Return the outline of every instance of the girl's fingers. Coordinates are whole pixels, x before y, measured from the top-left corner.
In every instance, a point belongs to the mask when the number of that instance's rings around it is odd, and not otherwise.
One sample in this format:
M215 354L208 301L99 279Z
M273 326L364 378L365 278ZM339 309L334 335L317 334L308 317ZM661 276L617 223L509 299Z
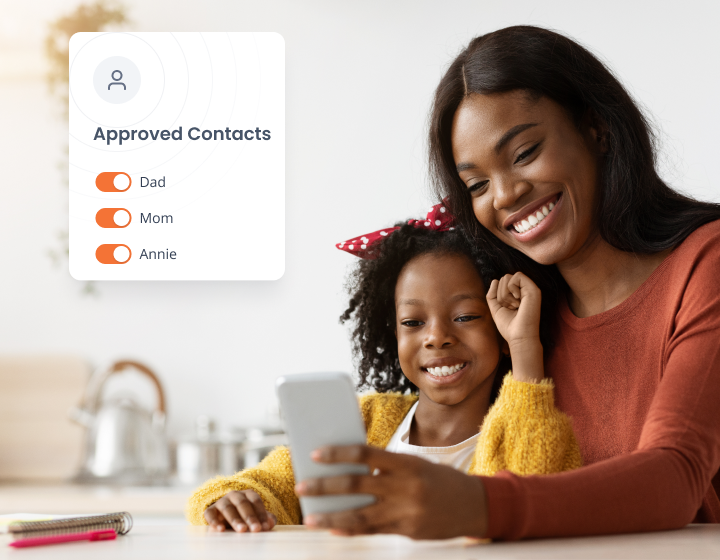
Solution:
M211 529L217 531L224 531L226 523L224 518L215 505L211 505L206 509L204 513L204 517Z
M231 499L235 507L242 519L241 520L244 525L246 525L246 528L253 532L259 532L263 530L263 528L254 505L248 500L244 493L238 493L232 495Z
M223 516L226 522L237 532L244 532L248 529L239 512L236 505L231 500L231 496L238 493L230 493L216 503L216 507Z
M253 505L255 512L263 530L269 530L272 528L270 522L268 513L262 500L258 494L252 490L244 491L248 501Z
M488 300L497 299L498 285L499 284L498 280L492 280L486 297Z
M511 275L505 275L500 279L498 289L498 302L503 306L510 309L517 309L520 304L520 299L513 294L510 288Z
M517 273L509 279L507 288L509 292L515 299L520 300L521 298L521 288L524 277L523 273Z

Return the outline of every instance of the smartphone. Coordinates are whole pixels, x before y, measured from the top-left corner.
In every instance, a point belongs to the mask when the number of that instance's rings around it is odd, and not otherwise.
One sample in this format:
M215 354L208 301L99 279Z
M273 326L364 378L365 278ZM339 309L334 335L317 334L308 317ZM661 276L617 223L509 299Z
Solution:
M332 373L299 374L280 377L276 385L281 414L289 438L291 457L296 482L311 478L318 478L348 474L369 474L369 468L362 464L324 464L314 462L310 456L311 452L323 446L361 444L366 444L366 433L352 379L346 373ZM350 494L326 496L300 497L301 510L304 516L314 513L325 513L360 508L375 502L374 496L366 494Z

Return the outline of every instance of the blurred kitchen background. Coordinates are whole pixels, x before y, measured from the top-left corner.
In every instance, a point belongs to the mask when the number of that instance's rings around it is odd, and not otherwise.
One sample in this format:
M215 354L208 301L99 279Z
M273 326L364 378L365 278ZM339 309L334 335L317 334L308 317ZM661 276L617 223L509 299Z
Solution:
M283 441L273 386L276 377L289 373L353 369L346 328L337 323L346 301L342 283L354 258L335 249L334 243L411 216L423 216L433 199L426 178L425 126L434 88L448 62L475 35L513 24L536 24L568 33L603 57L652 115L662 143L662 172L672 184L701 199L720 200L720 190L713 171L720 145L719 65L718 4L711 1L611 1L593 3L555 0L503 2L488 0L334 2L330 0L144 0L95 2L72 0L0 0L0 421L0 514L21 511L65 513L120 510L150 513L180 513L189 491L201 478L256 462L265 449ZM68 215L64 54L68 33L81 30L176 31L277 31L286 40L286 221L286 272L275 282L79 282L68 276L66 246ZM132 441L123 449L111 433Z

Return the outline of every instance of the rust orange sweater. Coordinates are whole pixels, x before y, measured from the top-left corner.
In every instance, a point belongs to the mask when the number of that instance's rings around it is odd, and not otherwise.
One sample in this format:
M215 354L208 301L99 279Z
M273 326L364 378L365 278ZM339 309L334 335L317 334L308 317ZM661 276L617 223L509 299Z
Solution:
M556 327L557 346L548 354L546 368L555 381L557 407L572 417L585 466L567 473L522 478L506 472L484 480L488 497L490 538L510 538L581 535L659 530L681 527L690 522L720 522L720 305L720 220L699 228L671 253L637 291L618 306L603 313L583 319L575 317L565 303L560 309Z

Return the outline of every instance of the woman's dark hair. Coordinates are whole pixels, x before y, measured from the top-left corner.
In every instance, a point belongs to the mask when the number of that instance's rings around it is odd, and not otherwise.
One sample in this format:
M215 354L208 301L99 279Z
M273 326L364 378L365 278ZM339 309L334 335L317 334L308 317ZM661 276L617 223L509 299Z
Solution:
M401 228L382 240L376 260L361 259L348 279L347 288L351 297L347 308L340 318L340 322L344 323L352 318L355 324L352 333L353 354L358 366L359 377L358 388L368 387L382 393L390 391L407 392L417 392L417 387L404 376L400 366L397 347L396 329L395 290L397 281L402 270L409 261L422 254L458 254L466 256L475 267L487 290L492 280L500 277L502 273L484 251L466 237L461 228L442 232L420 228L403 222L395 225ZM495 399L499 390L503 374L510 369L509 358L502 356L499 363L490 401Z
M547 282L540 280L541 288L564 284L555 267L542 267L518 251L508 247L478 223L473 214L470 197L456 170L451 143L451 132L454 114L464 98L471 94L489 94L523 90L535 97L545 96L564 107L578 125L587 114L599 124L607 150L600 164L598 223L602 239L620 250L642 254L656 253L676 246L701 225L720 218L720 204L698 201L678 193L663 182L656 172L656 139L648 122L629 94L603 63L582 46L567 37L545 29L529 26L516 26L499 30L473 39L452 63L437 87L430 121L429 146L430 169L435 189L442 197L449 196L451 209L468 233L511 268L528 271L536 281L545 274Z

